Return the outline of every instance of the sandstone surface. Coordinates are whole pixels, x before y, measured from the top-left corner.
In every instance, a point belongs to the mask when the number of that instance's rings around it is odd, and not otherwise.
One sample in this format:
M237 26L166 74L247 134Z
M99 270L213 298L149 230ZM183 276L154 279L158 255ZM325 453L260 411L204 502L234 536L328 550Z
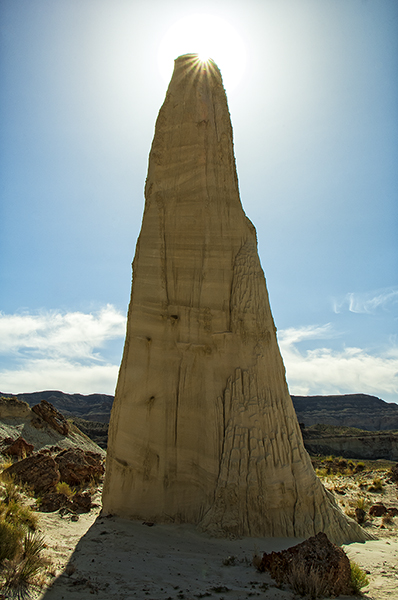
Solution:
M194 523L214 535L309 537L323 530L336 543L365 539L369 536L352 520L346 518L316 476L304 446L285 378L285 370L278 346L263 270L258 257L255 227L245 215L240 201L234 155L231 123L220 72L213 62L202 64L194 54L176 59L174 73L158 118L149 160L144 217L133 264L133 279L124 352L111 416L103 504L105 512L152 522Z

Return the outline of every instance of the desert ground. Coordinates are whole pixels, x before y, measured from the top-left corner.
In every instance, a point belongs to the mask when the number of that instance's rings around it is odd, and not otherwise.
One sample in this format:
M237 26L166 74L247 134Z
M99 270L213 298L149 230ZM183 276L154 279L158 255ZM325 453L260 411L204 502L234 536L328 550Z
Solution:
M126 600L139 598L151 600L193 600L199 598L229 599L242 600L252 598L293 600L300 597L287 585L280 586L266 573L259 573L252 564L253 557L266 552L282 550L303 540L295 539L214 539L200 532L190 525L153 525L101 516L101 486L96 491L93 500L97 505L90 513L79 515L52 513L40 513L40 528L47 542L47 553L53 562L45 588L34 592L34 600L80 600L94 596L106 600ZM368 574L369 585L362 590L364 599L381 600L398 598L398 517L367 517L364 525L376 538L371 541L344 546L346 553ZM386 507L398 506L397 485L389 479L387 464L373 463L370 469L356 475L332 474L322 476L324 483L334 494L343 510L351 514L360 498L366 507L381 501ZM381 482L381 491L368 491L375 479ZM349 596L338 596L341 600Z

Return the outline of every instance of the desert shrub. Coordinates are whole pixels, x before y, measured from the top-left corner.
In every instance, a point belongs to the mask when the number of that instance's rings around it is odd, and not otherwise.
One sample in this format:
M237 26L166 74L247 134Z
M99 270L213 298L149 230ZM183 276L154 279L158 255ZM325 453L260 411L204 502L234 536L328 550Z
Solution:
M60 482L56 484L56 492L60 494L63 494L69 498L71 498L74 494L74 492L66 482Z
M35 582L35 578L48 566L48 561L43 557L42 552L45 547L45 543L43 537L35 533L28 531L25 535L22 544L13 559L7 559L3 561L3 569L2 574L4 581L3 588L10 597L20 600L26 599L30 597L30 588Z
M317 568L306 569L303 563L299 563L297 564L293 564L288 575L288 582L292 587L295 593L301 596L305 596L313 600L331 595L331 590L333 585L333 581L332 577L326 577L320 574Z
M368 487L368 491L371 492L383 492L383 483L380 478L374 478L373 483Z
M362 472L365 468L365 464L362 462L358 462L355 467L354 471L355 473Z
M13 500L7 504L0 502L0 514L4 520L17 526L21 525L33 530L37 529L38 518L36 514L27 506L25 506L18 502Z
M369 580L365 572L360 568L358 564L353 561L350 561L351 571L351 582L354 594L360 594L360 590L368 585L369 585Z
M43 538L33 531L37 528L38 517L31 508L23 504L22 489L10 478L3 478L3 485L1 490L0 509L0 586L5 592L7 598L21 600L30 598L30 587L36 583L38 574L44 570L48 562L41 554L45 546Z
M1 566L4 560L12 560L17 554L20 548L24 534L23 528L12 523L10 523L2 519L0 522L0 564Z
M6 459L2 456L0 460L2 461L0 465L0 469L2 470L0 474L0 480L4 480L2 479L5 478L10 477L2 472L13 464L12 460L8 458Z
M3 475L3 487L2 491L3 503L7 504L13 501L17 502L21 500L20 488L15 482L13 478L7 475Z
M357 508L367 511L369 507L369 502L367 498L362 496L361 497L357 497L354 501L354 507Z
M328 472L326 468L317 468L316 471L316 475L319 477L323 478L327 476L328 474Z

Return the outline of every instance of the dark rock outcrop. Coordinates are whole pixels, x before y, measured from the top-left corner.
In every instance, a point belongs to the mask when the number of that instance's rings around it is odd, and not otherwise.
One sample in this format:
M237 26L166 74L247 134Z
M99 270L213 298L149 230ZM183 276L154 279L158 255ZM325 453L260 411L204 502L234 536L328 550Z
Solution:
M92 479L99 479L104 473L104 467L102 457L98 454L91 452L85 452L79 449L72 449L62 451L56 456L55 460L59 470L61 480L73 486L88 482Z
M80 513L85 513L90 511L93 506L92 504L91 495L87 492L82 493L78 492L71 497L69 497L62 493L48 492L40 498L39 508L40 512L54 512L60 509L67 509L67 512Z
M46 453L39 453L24 459L12 465L3 471L6 473L13 476L21 483L26 484L34 489L35 493L39 493L48 491L53 493L56 485L60 480L72 486L76 486L90 482L92 479L97 480L104 474L104 469L103 460L100 454L88 451L86 452L78 448L61 451L54 458Z
M393 482L397 482L398 484L398 463L392 467L391 470L390 477Z
M13 456L20 458L24 458L32 454L34 450L34 446L26 441L23 437L19 437L3 450L3 453L8 455Z
M37 454L24 459L12 465L2 472L14 476L17 481L32 487L36 494L46 491L54 487L60 480L60 474L57 463L51 456Z
M43 398L39 404L32 407L32 411L47 423L51 426L50 427L62 435L69 435L69 426L67 421L63 415L51 404Z
M381 503L377 503L373 505L372 505L369 510L369 515L379 517L384 515L388 512L386 507Z
M302 543L281 552L264 553L261 561L258 565L259 571L268 571L278 584L283 583L291 583L297 572L306 577L315 576L326 585L328 596L348 595L352 594L351 573L350 562L343 549L331 543L324 533L319 533Z

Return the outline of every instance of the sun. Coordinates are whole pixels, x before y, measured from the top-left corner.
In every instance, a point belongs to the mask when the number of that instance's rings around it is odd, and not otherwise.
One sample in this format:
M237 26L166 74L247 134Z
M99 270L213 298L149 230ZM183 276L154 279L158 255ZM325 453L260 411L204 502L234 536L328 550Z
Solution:
M221 70L225 87L228 92L236 88L244 72L246 61L246 49L243 39L234 27L227 21L215 15L197 13L181 18L168 29L159 46L158 55L158 61L160 72L165 81L169 82L174 66L174 59L184 54L198 54L200 62L205 62L212 58Z

